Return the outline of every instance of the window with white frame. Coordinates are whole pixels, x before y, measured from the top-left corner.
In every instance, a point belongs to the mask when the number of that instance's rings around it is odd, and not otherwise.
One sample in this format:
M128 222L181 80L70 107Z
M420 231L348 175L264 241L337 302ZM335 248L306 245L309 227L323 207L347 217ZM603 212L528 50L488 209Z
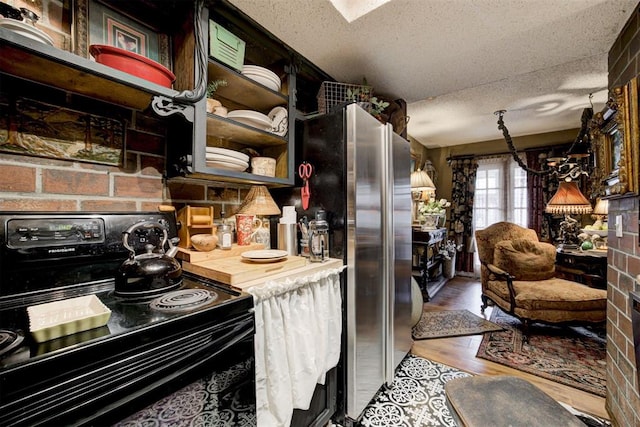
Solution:
M507 221L515 223L524 227L528 227L527 172L520 168L511 156L499 156L478 160L478 166L475 184L474 204L473 213L474 230L483 229L494 223L501 221Z

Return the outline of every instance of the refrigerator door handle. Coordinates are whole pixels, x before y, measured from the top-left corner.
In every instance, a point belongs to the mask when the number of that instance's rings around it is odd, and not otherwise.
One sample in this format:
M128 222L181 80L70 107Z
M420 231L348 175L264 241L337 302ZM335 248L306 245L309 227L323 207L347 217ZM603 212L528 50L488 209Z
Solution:
M385 330L385 383L390 386L394 378L394 344L395 340L394 331L395 296L395 272L394 268L395 260L394 223L394 183L392 126L388 124L381 128L384 134L382 148L383 170L382 194L387 196L382 198L383 247L386 252L384 260L384 287L386 291Z

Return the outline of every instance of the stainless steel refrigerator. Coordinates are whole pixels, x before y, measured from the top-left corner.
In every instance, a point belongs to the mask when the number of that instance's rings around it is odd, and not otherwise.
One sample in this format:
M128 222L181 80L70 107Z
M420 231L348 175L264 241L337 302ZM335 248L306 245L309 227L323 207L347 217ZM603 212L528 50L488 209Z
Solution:
M343 259L347 266L343 279L343 350L340 365L338 387L338 409L343 411L346 418L356 420L383 384L392 382L395 369L412 346L411 329L411 228L410 157L409 142L393 132L391 125L381 123L360 107L353 103L337 111L305 120L298 129L296 153L296 166L305 160L314 167L309 183L311 195L308 210L303 210L300 201L300 188L273 191L277 200L285 204L295 204L299 219L304 214L311 220L318 209L326 210L330 230L329 235L330 257Z

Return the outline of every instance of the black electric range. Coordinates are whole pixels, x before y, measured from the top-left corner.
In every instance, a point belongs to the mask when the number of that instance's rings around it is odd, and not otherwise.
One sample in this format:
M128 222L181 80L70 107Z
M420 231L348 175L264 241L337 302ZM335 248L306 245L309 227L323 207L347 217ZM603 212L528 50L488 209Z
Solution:
M184 273L178 284L166 292L122 296L117 293L115 283L121 266L131 253L123 244L123 233L136 223L147 222L161 225L153 228L139 227L128 239L129 245L137 254L152 245L160 254L165 252L162 232L175 239L178 225L173 215L168 213L38 213L0 212L0 390L0 425L102 425L113 423L194 381L226 369L244 359L250 368L239 386L253 391L253 302L251 297L208 279ZM111 311L108 322L102 326L40 342L30 332L28 307L92 294Z

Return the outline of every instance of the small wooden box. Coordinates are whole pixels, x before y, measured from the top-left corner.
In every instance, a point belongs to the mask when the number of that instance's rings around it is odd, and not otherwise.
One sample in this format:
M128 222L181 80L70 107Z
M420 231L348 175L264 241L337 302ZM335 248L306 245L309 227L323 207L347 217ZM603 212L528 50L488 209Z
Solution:
M213 222L214 211L213 207L192 207L188 205L178 211L177 219L182 224L178 231L178 235L180 239L178 246L187 249L192 247L191 236L198 234L216 234L217 227Z

